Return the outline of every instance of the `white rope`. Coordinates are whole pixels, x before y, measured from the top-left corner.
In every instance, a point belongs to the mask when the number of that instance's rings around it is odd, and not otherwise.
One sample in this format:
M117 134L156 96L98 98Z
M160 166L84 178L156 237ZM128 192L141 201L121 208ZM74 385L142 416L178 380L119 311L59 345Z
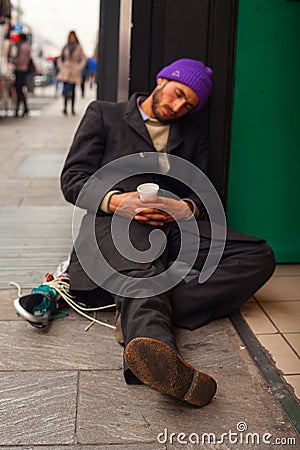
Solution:
M96 323L95 321L97 313L98 312L94 311L94 315L93 319L89 325L85 328L85 331L87 331Z
M18 296L19 298L22 294L22 290L20 285L16 282L10 281L10 283L8 284L15 286L17 288L18 292Z
M96 312L98 311L106 309L117 306L114 304L112 304L94 308L87 308L80 305L74 301L74 297L69 294L69 283L63 280L64 278L59 279L61 280L55 279L41 284L47 285L55 289L67 304L79 314L91 321L91 322L85 329L85 331L88 331L92 325L96 323L112 329L116 329L116 327L114 326L96 319ZM18 283L11 281L9 284L15 286L18 290L18 297L21 297L22 293L22 289ZM91 317L83 311L90 312L95 312L94 317Z
M83 311L88 311L94 312L107 309L115 306L115 304L111 304L95 308L89 308L83 307L77 303L73 300L74 297L70 295L68 291L69 287L69 283L61 280L53 280L48 282L42 283L50 286L54 288L72 309L73 309L79 314L86 318L92 322L85 330L87 331L94 323L97 323L104 326L112 329L116 329L116 327L107 323L100 321L94 317L90 316Z

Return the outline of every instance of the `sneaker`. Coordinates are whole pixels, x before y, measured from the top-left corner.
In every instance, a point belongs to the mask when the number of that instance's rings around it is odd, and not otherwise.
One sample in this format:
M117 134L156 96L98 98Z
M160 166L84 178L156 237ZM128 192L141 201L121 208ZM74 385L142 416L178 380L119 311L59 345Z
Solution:
M32 289L30 294L15 299L13 303L17 313L26 320L33 326L37 328L45 328L49 325L49 320L56 318L68 316L68 313L58 309L62 293L62 289L60 285L63 282L68 288L68 278L64 277L53 279L53 275L47 273L45 280L45 282L36 288Z
M19 315L29 322L33 326L37 328L45 328L48 326L50 318L52 312L56 310L56 303L52 296L44 292L39 293L35 292L15 299L13 303L17 313Z

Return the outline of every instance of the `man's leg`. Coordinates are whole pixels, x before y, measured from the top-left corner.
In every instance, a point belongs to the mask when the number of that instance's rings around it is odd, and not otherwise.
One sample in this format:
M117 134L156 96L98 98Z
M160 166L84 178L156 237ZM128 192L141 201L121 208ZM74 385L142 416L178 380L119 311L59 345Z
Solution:
M168 294L154 295L150 295L140 298L135 298L135 291L139 296L141 292L141 281L146 278L153 277L159 273L157 266L153 263L151 266L143 269L141 264L141 270L134 269L121 273L128 278L122 283L118 276L107 281L110 285L114 287L115 293L118 289L120 295L114 295L117 311L117 317L120 316L124 347L126 349L128 344L136 338L152 338L165 343L177 352L176 344L172 329L172 313L170 297ZM137 378L129 368L124 359L124 378L128 384L140 384L141 381Z
M106 291L100 287L89 290L70 290L70 294L75 297L75 300L89 308L96 308L109 305L113 305L114 301L111 295Z
M147 291L143 288L143 279L148 279L157 275L161 272L158 268L162 264L158 261L145 268L133 269L121 273L127 277L124 281L120 281L119 277L113 277L104 284L104 287L111 285L115 291L119 291L119 295L114 296L115 304L121 315L121 323L124 339L125 346L133 339L137 337L148 337L157 339L172 347L175 351L177 349L172 329L172 310L170 294L166 293L155 295L155 288L161 289L154 280L153 283L153 292ZM139 298L134 298L136 293ZM141 294L145 290L145 295Z
M155 276L164 272L168 265L168 248L162 247L162 254L153 262L142 263L136 262L132 259L126 259L117 250L112 239L111 233L107 233L105 226L103 231L99 227L99 246L104 257L114 265L115 273L101 282L102 287L110 292L115 292L114 297L117 308L121 311L121 321L125 344L124 360L125 364L125 378L128 383L133 383L139 381L160 392L196 405L202 406L210 401L216 391L216 383L211 377L196 370L184 361L178 354L172 328L172 306L169 292L164 292L166 288L157 284L161 278ZM149 234L154 228L132 221L130 230L131 236L137 250L144 251L149 248ZM89 285L88 281L79 270L80 265L72 252L74 259L70 266L71 285L74 290ZM121 217L120 235L122 239L127 222L124 218L124 228ZM122 244L126 247L127 243L123 239ZM150 278L151 284L145 282Z
M213 397L216 390L216 381L208 375L195 369L183 360L178 353L172 328L173 324L173 312L169 293L154 295L155 288L159 287L153 282L153 296L150 291L148 296L140 298L134 298L134 292L140 294L144 291L141 280L159 275L162 264L158 261L147 268L130 270L126 271L127 280L119 284L118 280L113 278L109 281L119 290L122 295L115 295L115 302L121 313L121 324L123 332L125 349L124 354L124 376L127 384L137 384L141 382L159 392L187 402L197 406L205 406Z
M213 275L204 284L199 284L197 275L193 280L188 282L183 281L172 291L172 302L174 317L174 325L190 329L194 329L203 325L209 321L228 315L255 293L271 276L275 267L275 262L272 250L264 241L252 238L246 239L240 234L242 240L238 240L238 232L233 234L229 231L228 238L221 261ZM209 244L209 239L202 238L202 250L199 255L197 269L201 270Z

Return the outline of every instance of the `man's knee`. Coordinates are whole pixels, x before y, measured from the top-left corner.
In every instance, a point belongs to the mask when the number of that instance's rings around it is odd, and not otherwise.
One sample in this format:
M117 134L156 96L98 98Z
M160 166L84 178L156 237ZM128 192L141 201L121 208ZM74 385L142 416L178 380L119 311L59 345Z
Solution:
M265 241L258 246L258 248L257 263L261 270L261 272L265 274L266 280L266 281L270 278L274 271L275 270L276 262L273 250L272 249Z

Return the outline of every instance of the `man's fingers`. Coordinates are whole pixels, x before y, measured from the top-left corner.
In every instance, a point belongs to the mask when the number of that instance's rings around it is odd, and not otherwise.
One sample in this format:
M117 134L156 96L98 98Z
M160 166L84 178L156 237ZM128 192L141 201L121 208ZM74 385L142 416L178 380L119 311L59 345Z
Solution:
M151 214L159 212L157 211L162 212L163 210L162 205L158 204L152 205L151 203L149 206L141 207L135 209L135 211L138 215L139 213L146 214ZM159 208L160 206L161 208L161 209Z
M135 219L138 220L144 221L145 222L149 220L164 221L166 220L168 216L163 214L157 213L153 213L155 214L139 214L135 215Z
M134 219L142 223L157 226L161 226L167 223L173 222L174 218L171 216L167 214L164 215L160 214L150 214L148 215L135 215Z
M138 216L138 215L134 217L134 219L141 223L154 226L163 226L165 223L165 221L150 219L149 217L143 216Z
M162 226L165 224L162 222L150 221L145 223L149 224L147 225L158 226Z

